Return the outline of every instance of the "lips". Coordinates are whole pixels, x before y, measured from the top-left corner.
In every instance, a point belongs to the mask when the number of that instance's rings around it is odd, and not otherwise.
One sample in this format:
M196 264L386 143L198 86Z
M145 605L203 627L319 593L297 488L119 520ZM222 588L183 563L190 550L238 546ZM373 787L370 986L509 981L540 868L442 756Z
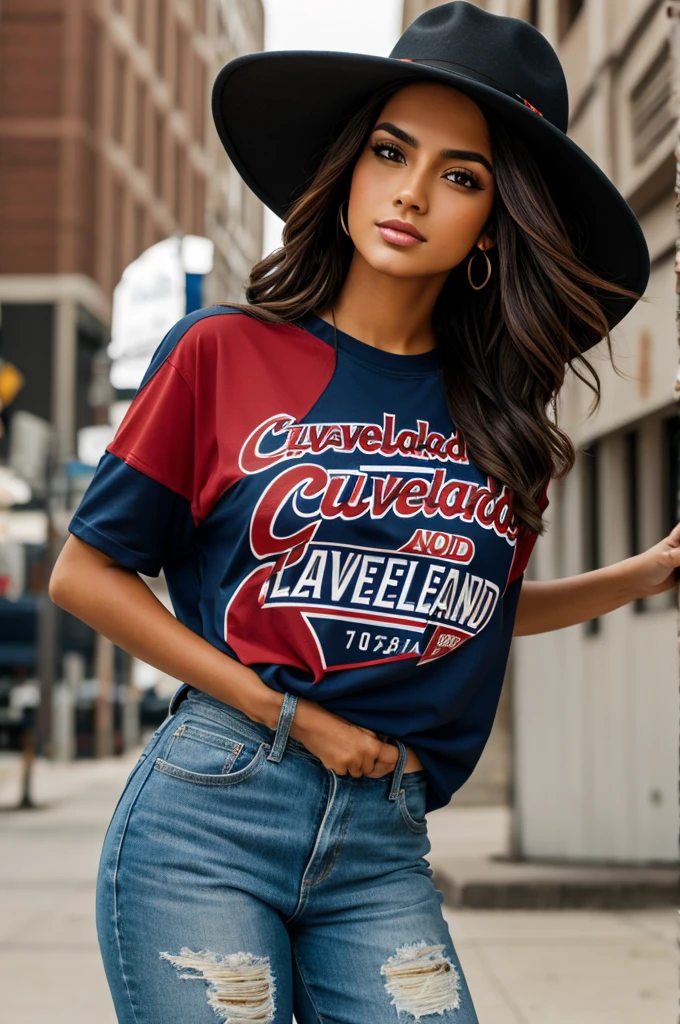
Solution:
M407 222L396 219L392 219L377 223L378 228L388 229L390 231L398 232L403 235L408 235L419 241L426 241L425 237L421 234L415 226Z

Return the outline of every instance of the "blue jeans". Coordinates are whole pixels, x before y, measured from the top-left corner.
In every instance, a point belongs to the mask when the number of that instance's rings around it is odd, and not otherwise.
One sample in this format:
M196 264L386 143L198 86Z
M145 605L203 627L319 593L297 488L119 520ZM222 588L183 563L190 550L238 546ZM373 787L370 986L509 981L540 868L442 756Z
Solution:
M299 1024L405 1024L416 1019L438 1024L475 1024L477 1017L441 908L443 896L435 887L425 856L430 849L425 816L425 772L403 773L407 750L400 741L396 770L381 778L338 776L289 733L295 707L294 697L284 699L276 731L253 721L243 712L194 689L151 738L127 782L105 837L97 885L97 930L106 972L120 1024L290 1024L293 1013Z

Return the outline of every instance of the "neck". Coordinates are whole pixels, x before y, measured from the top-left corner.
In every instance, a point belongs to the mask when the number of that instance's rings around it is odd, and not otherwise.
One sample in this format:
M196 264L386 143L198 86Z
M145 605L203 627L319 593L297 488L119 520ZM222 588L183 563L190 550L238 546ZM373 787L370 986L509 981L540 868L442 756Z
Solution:
M356 250L347 277L340 292L333 303L333 311L329 305L317 313L329 324L333 323L334 310L336 328L374 347L397 354L416 355L433 349L437 345L431 323L434 304L448 273L427 278L419 277L409 278L383 274L370 267Z

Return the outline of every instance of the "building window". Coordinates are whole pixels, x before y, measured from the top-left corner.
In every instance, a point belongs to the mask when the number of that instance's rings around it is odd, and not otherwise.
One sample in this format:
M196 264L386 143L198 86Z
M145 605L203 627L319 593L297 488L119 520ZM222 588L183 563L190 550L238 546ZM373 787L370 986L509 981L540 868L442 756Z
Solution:
M205 0L194 0L194 24L197 31L203 33L206 31L206 4Z
M680 419L677 413L665 421L665 463L666 467L665 478L665 489L666 493L665 506L665 522L666 532L670 533L680 519L680 474L679 470L680 448Z
M637 431L631 431L624 436L625 454L627 515L627 556L633 556L639 553L641 549L640 528L640 486L639 463L639 435ZM634 612L639 613L645 611L646 606L643 598L638 598L633 603Z
M137 167L144 169L145 164L146 121L147 113L147 95L146 84L139 79L136 83L135 110L135 116L136 120L135 129L135 144L134 161Z
M676 122L671 104L673 69L668 38L667 38L646 70L630 93L630 113L634 164L641 164L665 138Z
M157 0L156 9L156 49L155 53L156 59L156 69L160 77L164 77L165 71L166 51L166 47L165 43L167 14L166 5L166 0Z
M205 140L206 121L209 109L208 99L206 95L206 72L204 62L200 57L196 56L194 62L193 105L194 110L193 123L194 137L200 144L204 144Z
M676 412L662 422L662 459L662 514L659 528L667 534L673 530L680 520L680 417ZM675 588L666 593L668 607L677 608L677 595ZM653 600L648 603L653 607L657 602Z
M204 235L206 230L205 225L205 181L202 172L194 172L194 179L193 202L193 232L199 235Z
M182 43L182 29L178 21L175 25L175 42L174 93L173 100L178 111L181 107L182 103L182 81L184 65L183 57L184 55Z
M181 142L177 141L175 149L174 185L173 208L175 218L180 225L182 221L182 213L185 176L185 155Z
M133 259L136 259L145 248L145 211L144 206L140 203L135 203L133 222Z
M584 5L584 0L559 0L558 17L558 36L560 41L564 38L575 21Z
M135 21L135 34L137 39L140 44L144 44L146 37L146 18L147 0L136 0Z
M125 56L118 52L114 52L113 88L113 122L112 131L114 140L122 146L124 137L125 108L126 67L127 63Z
M93 18L88 18L85 25L86 43L83 53L83 72L84 82L83 99L84 117L89 127L95 129L99 128L101 84L101 32L99 23Z
M600 487L599 472L601 455L599 442L595 442L583 451L582 471L583 477L583 509L584 571L592 571L601 567L600 524L600 504L599 491ZM594 635L600 632L600 619L596 618L583 623L587 635Z
M248 234L250 234L254 226L253 214L255 208L253 203L251 202L252 194L245 182L241 178L240 187L240 199L241 223Z
M174 70L174 104L177 109L184 109L186 104L186 81L187 77L186 73L184 35L183 27L177 22L175 28L175 47Z
M110 249L111 257L111 275L114 286L119 282L124 267L124 254L123 250L124 228L124 216L125 192L123 183L116 179L113 184L112 206L111 245Z
M164 117L161 112L156 111L154 117L154 173L153 177L155 194L160 200L164 200L165 176L165 126Z

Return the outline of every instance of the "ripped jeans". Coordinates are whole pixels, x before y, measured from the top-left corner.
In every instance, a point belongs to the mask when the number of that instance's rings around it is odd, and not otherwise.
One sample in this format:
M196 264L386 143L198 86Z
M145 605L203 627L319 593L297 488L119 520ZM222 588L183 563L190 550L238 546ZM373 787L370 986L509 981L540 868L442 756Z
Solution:
M425 772L403 773L407 750L401 742L396 770L379 779L336 775L289 733L295 701L285 698L276 731L253 721L244 712L193 689L151 738L129 777L105 836L97 885L97 932L119 1024L291 1024L293 1013L298 1024L407 1024L415 1020L435 1024L477 1024L473 1004L441 909L442 895L435 887L425 856L430 850L425 817Z

